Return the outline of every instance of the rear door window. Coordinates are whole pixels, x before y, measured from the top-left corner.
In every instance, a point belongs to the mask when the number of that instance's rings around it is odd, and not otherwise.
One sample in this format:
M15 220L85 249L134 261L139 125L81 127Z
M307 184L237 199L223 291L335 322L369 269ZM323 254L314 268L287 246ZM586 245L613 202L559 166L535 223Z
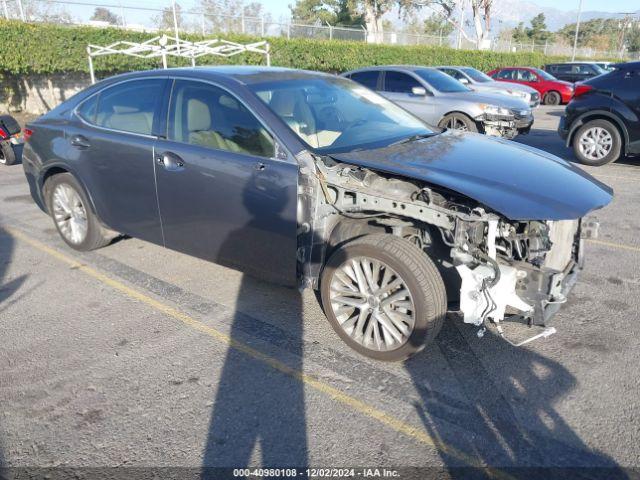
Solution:
M165 79L143 79L129 81L107 88L99 93L97 97L97 105L93 114L90 105L83 115L83 107L78 111L82 116L87 115L93 119L85 118L98 126L119 131L141 134L151 135L155 114L162 96L165 83Z
M423 87L416 79L405 73L394 71L387 71L385 74L385 86L384 90L387 92L402 93L411 93L413 87Z
M365 71L363 72L359 72L353 73L350 77L350 79L355 81L368 88L372 90L378 90L378 80L380 75L380 71Z

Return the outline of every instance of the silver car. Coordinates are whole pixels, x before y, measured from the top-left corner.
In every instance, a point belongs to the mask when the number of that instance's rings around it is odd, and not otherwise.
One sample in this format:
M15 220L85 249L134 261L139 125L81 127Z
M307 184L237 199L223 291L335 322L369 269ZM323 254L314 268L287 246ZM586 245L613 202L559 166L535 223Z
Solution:
M533 123L533 115L530 107L521 99L500 94L484 93L475 92L458 81L434 68L415 66L384 66L361 69L347 72L342 75L380 93L426 122L443 128L476 132L512 139L520 133L528 133Z
M505 94L519 98L528 103L532 109L540 105L540 95L538 91L528 86L513 83L497 81L475 68L462 66L441 66L436 68L452 77L476 91L480 92L497 93Z

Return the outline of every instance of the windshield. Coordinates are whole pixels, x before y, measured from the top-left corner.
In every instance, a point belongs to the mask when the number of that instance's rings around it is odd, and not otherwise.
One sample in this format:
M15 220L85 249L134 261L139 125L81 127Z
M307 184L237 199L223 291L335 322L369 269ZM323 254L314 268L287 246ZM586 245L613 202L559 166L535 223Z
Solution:
M476 82L482 83L493 82L494 80L490 77L484 73L476 69L469 67L459 69L470 77Z
M545 80L558 80L554 76L543 70L539 69L535 68L537 69L533 69L537 74Z
M311 148L319 153L330 154L362 148L383 146L405 138L433 133L424 123L404 110L372 91L350 80L337 77L314 78L277 81L250 85L251 90L279 117L286 123L293 132Z
M426 82L435 90L444 93L467 92L471 90L457 80L446 74L436 69L417 69L413 71Z

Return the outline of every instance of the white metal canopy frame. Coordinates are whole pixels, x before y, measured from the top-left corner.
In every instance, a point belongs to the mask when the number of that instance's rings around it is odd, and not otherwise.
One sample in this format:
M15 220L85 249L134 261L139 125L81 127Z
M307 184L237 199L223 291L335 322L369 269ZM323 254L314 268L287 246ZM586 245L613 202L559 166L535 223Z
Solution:
M270 66L270 44L266 41L242 44L220 39L215 39L193 42L165 35L161 35L142 42L119 41L106 46L88 45L87 50L90 75L92 84L96 82L93 61L94 57L117 54L146 59L155 58L162 58L163 68L167 69L167 57L171 56L191 59L192 66L196 66L196 59L203 56L210 55L222 57L229 57L248 52L261 54L265 56L267 66Z

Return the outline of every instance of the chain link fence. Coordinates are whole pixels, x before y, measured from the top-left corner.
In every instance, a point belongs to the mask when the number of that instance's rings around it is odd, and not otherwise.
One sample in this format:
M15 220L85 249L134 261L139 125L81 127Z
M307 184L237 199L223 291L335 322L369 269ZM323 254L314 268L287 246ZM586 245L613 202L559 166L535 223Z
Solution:
M130 30L154 32L165 30L206 35L215 34L244 34L261 37L276 37L355 41L399 45L418 45L441 46L462 49L476 49L476 43L455 32L447 36L429 35L388 31L377 34L368 33L366 29L317 24L299 24L284 20L274 21L271 16L253 17L240 14L234 15L196 10L185 10L173 3L168 3L163 7L158 7L156 2L151 6L116 3L89 3L77 0L0 0L2 10L0 14L6 18L32 22L43 22L73 25L86 25L96 27L117 27ZM501 52L539 52L549 55L572 56L571 46L546 43L524 44L494 39L490 50ZM640 59L640 52L614 52L600 51L588 48L578 48L576 57L590 59L607 58ZM97 8L107 10L96 20L90 20Z

